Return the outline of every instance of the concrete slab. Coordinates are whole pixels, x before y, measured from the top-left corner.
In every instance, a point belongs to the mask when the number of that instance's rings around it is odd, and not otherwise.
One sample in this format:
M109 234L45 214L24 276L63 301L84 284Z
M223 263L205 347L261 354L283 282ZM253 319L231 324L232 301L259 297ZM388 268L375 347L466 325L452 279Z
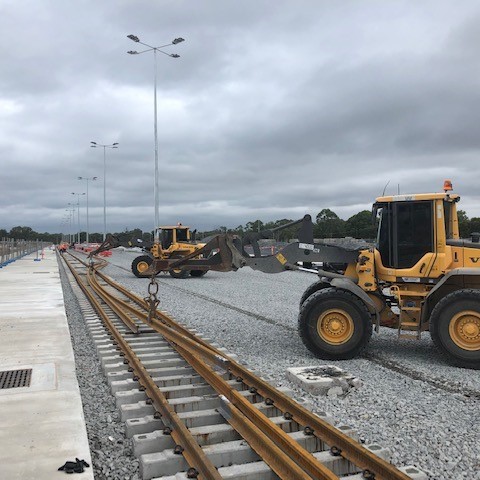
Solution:
M297 367L288 368L286 374L287 378L301 387L308 392L314 395L326 395L333 396L342 395L348 392L350 388L358 388L363 384L360 380L344 371L337 366L329 365L321 365L319 366Z
M0 371L15 370L27 368L32 369L31 386L0 389L0 478L12 480L50 480L65 477L65 473L57 470L68 460L83 459L91 464L90 454L80 394L76 377L74 358L65 311L57 261L54 250L45 249L43 259L36 261L36 253L23 257L0 270ZM79 480L94 479L91 466L83 473L74 475Z

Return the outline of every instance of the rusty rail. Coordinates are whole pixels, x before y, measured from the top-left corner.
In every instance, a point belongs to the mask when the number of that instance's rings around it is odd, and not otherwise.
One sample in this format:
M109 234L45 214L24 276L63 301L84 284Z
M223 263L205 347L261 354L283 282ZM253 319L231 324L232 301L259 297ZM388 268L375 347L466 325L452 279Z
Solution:
M302 427L306 428L323 443L335 449L335 454L342 456L377 480L409 480L408 476L372 452L258 377L241 365L176 322L163 312L156 310L154 318L149 319L147 302L97 270L107 262L89 268L86 263L75 257L88 268L87 279L97 293L109 305L118 305L117 310L129 313L129 320L133 316L162 335L194 369L224 400L224 409L231 424L248 442L278 476L288 479L316 478L328 480L339 479L336 475L322 464L310 453L298 444L228 384L210 365L217 365L268 400ZM136 356L104 313L98 301L94 299L92 303L112 333L139 381L155 404L155 408L174 426L175 442L185 448L184 456L192 467L202 464L201 470L209 473L209 460L202 457L201 447L191 445L194 440L190 437L186 428L179 419ZM98 276L122 295L135 303L136 307L108 292L100 286L95 276ZM87 296L91 299L92 295L68 261L67 264ZM203 478L219 478L209 474Z

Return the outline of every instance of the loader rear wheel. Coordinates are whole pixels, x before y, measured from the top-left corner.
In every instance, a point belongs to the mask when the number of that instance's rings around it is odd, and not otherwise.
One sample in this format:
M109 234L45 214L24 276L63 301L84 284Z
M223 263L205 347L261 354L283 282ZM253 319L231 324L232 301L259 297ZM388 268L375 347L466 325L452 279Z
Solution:
M191 270L190 273L191 276L194 277L199 278L197 277L202 277L208 272L205 270Z
M189 274L189 271L187 270L183 270L180 269L176 270L170 270L169 273L173 278L182 279L186 278Z
M433 309L430 320L430 333L435 346L455 364L462 367L476 369L480 369L480 292L472 289L461 289L446 295Z
M328 287L315 292L306 299L301 308L298 321L299 334L306 347L316 356L323 359L332 360L350 359L356 356L368 345L372 332L372 322L370 313L364 303L350 292L336 288Z
M135 258L132 263L131 268L134 275L139 278L146 278L148 275L143 274L149 267L153 262L153 258L147 255L143 255Z

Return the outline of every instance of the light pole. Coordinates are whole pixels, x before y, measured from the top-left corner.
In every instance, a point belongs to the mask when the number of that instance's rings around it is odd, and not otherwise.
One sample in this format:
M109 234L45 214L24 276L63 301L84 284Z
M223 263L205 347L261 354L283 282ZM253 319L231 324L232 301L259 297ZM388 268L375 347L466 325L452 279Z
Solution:
M72 195L76 195L77 197L77 211L78 229L78 241L79 245L81 243L80 232L81 232L80 225L80 215L79 204L80 206L79 200L80 196L85 195L85 193L79 193L71 192Z
M98 177L84 177L80 176L79 175L78 180L85 180L87 185L86 190L86 197L87 215L87 219L86 238L86 242L88 245L89 241L89 189L88 185L90 180L93 181L97 180Z
M68 242L69 244L73 243L73 230L74 216L75 208L73 207L74 208L70 207L74 204L68 203L68 208L64 210L69 212L69 218L68 216L69 225L68 232L69 230L68 236L69 240Z
M119 143L114 143L109 145L101 144L92 141L90 147L93 148L98 148L103 147L104 169L103 181L104 187L104 204L103 213L104 219L103 242L106 238L106 148L110 148L114 149L118 148Z
M133 55L137 55L148 52L153 51L154 55L154 134L155 156L154 194L155 216L154 223L155 239L155 243L159 243L159 236L158 227L160 222L159 217L159 183L158 160L158 146L157 113L157 59L156 54L159 52L172 58L179 58L179 54L170 54L161 50L163 48L183 42L185 40L180 37L174 39L171 43L157 47L154 47L148 44L141 42L137 36L131 34L126 37L135 42L142 44L148 48L139 52L137 51L129 51L126 53Z

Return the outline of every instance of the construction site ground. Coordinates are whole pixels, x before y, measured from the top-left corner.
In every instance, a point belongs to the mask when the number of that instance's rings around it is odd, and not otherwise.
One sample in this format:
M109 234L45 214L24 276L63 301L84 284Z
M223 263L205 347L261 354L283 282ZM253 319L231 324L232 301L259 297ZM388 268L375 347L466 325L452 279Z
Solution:
M157 278L159 285L160 307L191 328L195 328L239 357L251 367L269 374L277 386L289 386L315 410L327 412L343 423L351 425L365 442L377 442L391 450L393 463L397 465L416 465L436 480L456 478L480 479L480 455L477 447L480 441L480 431L477 418L480 399L480 372L451 366L436 350L427 331L423 333L421 341L398 339L396 330L381 328L380 333L373 335L367 351L359 358L347 361L327 362L317 359L304 347L297 333L298 302L304 290L317 279L316 275L304 272L287 272L276 275L270 275L244 268L236 272L224 273L210 272L202 278L175 279L161 273ZM326 363L336 365L361 380L362 386L350 390L346 395L311 395L286 379L287 368L307 366L320 366ZM114 251L105 273L138 294L146 295L149 279L137 279L130 271L131 262L139 252Z

